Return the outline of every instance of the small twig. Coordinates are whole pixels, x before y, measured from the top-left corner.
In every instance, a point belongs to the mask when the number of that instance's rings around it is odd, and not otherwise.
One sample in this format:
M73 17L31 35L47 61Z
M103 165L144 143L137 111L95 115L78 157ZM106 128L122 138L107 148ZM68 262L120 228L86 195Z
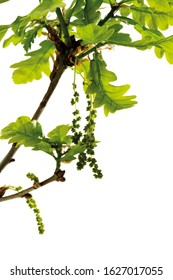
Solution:
M119 10L121 3L120 5L121 1L119 4L112 5L111 9L107 15L106 14L105 18L100 20L98 24L99 26L103 26L109 19L114 17L114 13Z
M33 186L21 191L11 195L3 197L0 198L0 202L1 202L17 198L21 198L25 196L27 194L39 188L34 187L36 186L34 185L33 185ZM54 175L47 179L39 183L39 187L43 187L43 186L56 180L57 177L54 173Z
M123 4L126 3L130 2L130 0L122 0L121 2L111 5L111 9L107 15L106 14L105 18L100 20L98 24L99 26L103 26L110 18L114 18L115 11L116 13L120 8L124 6Z
M64 175L65 171L59 170L55 172L54 175L53 175L47 179L46 179L43 181L36 184L33 184L33 186L26 189L18 192L14 194L8 196L0 197L0 202L1 202L14 199L17 198L22 198L26 195L33 191L50 183L54 181L63 182L65 181Z

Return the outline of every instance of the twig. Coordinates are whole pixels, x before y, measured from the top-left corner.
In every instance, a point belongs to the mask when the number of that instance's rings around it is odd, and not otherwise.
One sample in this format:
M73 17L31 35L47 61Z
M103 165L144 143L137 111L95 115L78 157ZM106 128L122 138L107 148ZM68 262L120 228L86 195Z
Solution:
M116 13L122 6L123 8L123 4L126 3L130 2L130 0L122 0L121 2L117 3L111 5L111 9L109 13L105 16L105 18L100 20L98 23L99 26L103 26L110 18L114 18L115 11Z
M21 191L11 195L3 197L0 198L0 202L1 202L14 199L17 198L21 198L25 196L27 194L39 188L52 182L57 180L57 176L55 173L54 175L47 179L39 183L39 187L36 188L33 184L33 186Z
M119 3L111 6L111 10L110 11L105 17L105 18L100 20L98 24L99 26L103 26L109 19L114 17L114 13L119 10L120 6L121 6L122 2Z

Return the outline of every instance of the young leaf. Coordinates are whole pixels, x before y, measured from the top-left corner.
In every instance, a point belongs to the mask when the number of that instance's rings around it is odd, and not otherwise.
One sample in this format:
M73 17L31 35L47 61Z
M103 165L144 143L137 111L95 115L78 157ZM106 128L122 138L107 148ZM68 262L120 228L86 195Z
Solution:
M46 138L43 136L42 129L41 125L37 122L33 121L31 121L29 117L24 116L20 116L16 121L11 123L3 129L2 128L0 139L9 139L9 143L16 143L19 145L23 145L26 147L31 147L36 151L42 151L54 157L53 150L51 146L52 144L49 138Z
M77 144L77 145L71 147L69 151L61 158L61 161L71 161L75 159L76 159L75 155L80 153L84 152L86 148L85 147L80 145L81 144Z
M154 46L155 47L160 49L160 55L157 48L156 54L160 59L163 55L164 52L168 63L173 64L173 35L166 38L164 37L162 33L156 30L142 29L141 31L139 27L138 26L138 30L142 35L142 39L140 40L135 41L131 43L131 46L136 48L142 50L148 49Z
M20 36L24 35L25 30L27 25L29 21L29 18L26 16L18 16L15 20L11 25L12 31L18 36Z
M108 44L112 44L126 46L131 46L131 43L132 39L131 39L129 34L123 33L114 33L107 41Z
M106 116L110 113L114 113L117 110L133 107L137 102L133 100L137 97L135 96L124 96L124 95L128 90L130 86L128 85L119 86L115 86L110 84L113 80L116 80L113 72L107 70L105 61L102 58L101 54L97 53L94 55L94 59L91 61L90 68L89 77L91 82L86 91L86 93L91 94L96 94L94 102L94 106L97 107L104 106L104 112Z
M173 64L173 36L168 36L170 37L165 38L165 40L160 41L162 42L157 42L156 45L157 46L161 48L162 49L162 53L160 54L164 55L162 54L164 51L167 61L171 64Z
M86 0L86 4L84 8L84 18L85 24L96 23L100 18L100 11L97 11L100 6L101 6L102 2L102 0Z
M167 0L147 0L147 1L150 6L151 7L152 7L159 11L163 11L167 12L169 9L169 5Z
M48 0L50 1L45 0L33 10L29 13L28 17L30 20L39 19L46 16L49 12L53 12L57 9L56 8L60 7L64 7L66 5L63 2L63 0Z
M159 59L163 57L164 53L163 49L159 48L160 47L155 47L155 49L154 50L156 55Z
M22 37L15 34L12 35L7 39L4 41L3 46L4 48L8 47L12 42L14 46L15 46L20 43L21 43L21 42L23 38Z
M110 18L109 21L107 21L104 25L105 25L110 28L113 28L114 30L114 32L116 32L120 31L123 27L124 26L120 24L120 21L114 18ZM102 25L98 25L101 26L102 26Z
M71 128L71 126L67 124L68 125L60 125L58 126L54 129L48 133L48 137L50 138L52 142L64 143L69 144L69 141L71 138L71 136L69 140L69 135L68 137L67 135Z
M12 65L11 64L11 68L17 68L13 73L13 79L16 84L22 84L33 81L34 79L39 80L42 76L42 72L49 76L50 74L50 69L49 60L50 56L54 51L54 46L53 42L47 40L40 43L41 48L35 51L29 53L24 56L30 56L30 58L28 59Z
M50 143L47 141L45 140L47 139L43 139L44 141L41 140L37 143L35 143L34 148L31 150L38 151L42 151L52 156L54 156L53 151L53 150Z
M2 129L0 139L9 139L9 143L18 143L19 145L23 145L22 144L27 147L34 147L39 141L40 143L40 139L42 136L43 138L41 125L37 122L31 121L29 117L25 116L20 116L16 121L9 124L9 125Z
M101 42L103 42L109 39L114 32L114 29L108 29L108 27L106 26L98 26L93 23L85 26L78 26L77 29L77 36L81 39L83 40L83 44L97 44Z
M42 27L43 26L39 25L35 27L34 28L29 30L30 31L27 31L24 37L24 40L22 42L24 48L27 53L30 48L31 48L31 44L34 43L34 39L36 38L38 32Z
M66 21L70 21L71 17L74 16L78 15L78 13L82 11L84 7L85 3L85 0L77 1L79 0L74 0L68 9L66 9L65 13L65 17Z
M0 42L2 40L8 30L11 26L9 25L0 25Z
M131 6L130 9L132 12L132 16L134 20L144 26L146 26L146 25L151 29L156 29L164 30L168 29L169 25L172 25L173 23L173 12L170 8L168 11L160 10L160 11L153 7L154 8L148 7L147 6L141 7Z

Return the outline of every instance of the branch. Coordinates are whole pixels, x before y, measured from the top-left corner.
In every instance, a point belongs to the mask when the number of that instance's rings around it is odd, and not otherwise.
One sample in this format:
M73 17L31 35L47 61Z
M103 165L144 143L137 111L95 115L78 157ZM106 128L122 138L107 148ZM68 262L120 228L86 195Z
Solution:
M65 181L64 175L65 171L59 170L55 172L54 175L53 175L47 179L43 180L45 181L40 182L37 184L33 184L33 186L26 189L18 192L14 194L3 197L0 197L0 202L5 202L3 201L11 200L17 198L21 198L25 197L25 195L29 193L54 181L63 182Z
M10 163L14 161L13 157L17 150L18 150L19 146L17 148L17 143L13 143L13 144L9 151L0 163L0 172Z
M35 112L32 118L32 120L38 120L38 119L42 113L47 104L55 89L61 77L67 66L66 67L65 61L65 57L63 56L61 56L59 60L59 66L57 70L56 69L56 74L51 81L47 91L42 100L39 106ZM14 143L9 151L2 161L0 163L0 172L10 163L14 161L13 157L16 152L19 148L19 146L17 146L17 143Z
M59 60L58 70L57 68L56 73L53 78L49 86L47 91L40 104L33 116L32 119L33 120L38 120L38 119L42 113L47 104L55 89L63 73L67 67L65 63L64 58L62 55Z

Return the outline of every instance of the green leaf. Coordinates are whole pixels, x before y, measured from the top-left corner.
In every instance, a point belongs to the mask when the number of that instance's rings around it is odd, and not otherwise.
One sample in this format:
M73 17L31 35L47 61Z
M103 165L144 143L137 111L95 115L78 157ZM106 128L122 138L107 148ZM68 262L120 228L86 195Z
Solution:
M110 19L106 25L106 26L110 28L108 29L114 30L113 34L108 38L106 43L109 44L114 44L119 45L128 46L131 41L132 41L129 34L119 32L123 27L124 26L118 23L119 22L115 23L115 19ZM131 18L130 20L132 21Z
M154 50L156 55L159 59L163 57L164 53L163 49L157 47L156 46Z
M167 12L169 9L169 5L167 0L147 0L147 1L150 6L150 7L154 8L159 11L163 11Z
M128 9L123 7L121 8L120 9L120 14L124 17L130 16L129 15L131 12L129 7Z
M44 17L50 12L53 12L57 9L55 8L64 7L65 5L62 0L48 0L50 1L45 0L33 10L29 13L28 17L30 20L39 19L43 18Z
M155 45L161 48L162 50L162 52L161 54L162 56L164 51L167 61L171 64L173 64L173 36L170 36L161 41L160 42L158 41Z
M2 129L0 139L9 139L9 143L18 143L18 145L22 145L22 144L27 147L34 147L39 141L40 143L40 139L42 136L43 138L41 125L37 122L33 121L31 121L29 117L25 116L20 116L16 121L9 124L9 125Z
M42 27L42 25L39 25L35 27L26 32L24 39L22 42L24 48L27 53L28 51L31 47L31 44L34 43L34 39L36 38L38 32Z
M97 53L94 55L94 59L91 62L90 67L90 71L88 75L90 79L91 82L86 91L86 93L91 94L96 94L94 102L95 107L105 106L104 107L104 112L106 116L110 113L113 113L118 110L133 107L137 102L133 100L137 97L135 96L124 96L124 95L128 90L130 86L129 85L117 86L112 85L109 83L117 79L114 73L106 69L106 64L104 60L102 58L101 54Z
M151 5L153 6L149 7L143 4L139 5L131 5L129 11L133 12L132 13L132 18L142 26L145 26L150 28L151 29L157 29L164 30L168 29L169 25L173 25L173 7L167 3L167 8L165 9L159 9L157 5ZM162 3L164 2L160 1L158 2Z
M130 46L131 44L132 39L131 39L129 34L123 33L115 33L108 39L107 43L110 44L112 44L126 46Z
M101 6L102 2L102 0L86 0L86 4L84 10L84 18L85 24L96 23L100 19L100 15L101 15L100 11L97 11L100 6Z
M107 26L98 26L94 24L89 24L85 26L78 26L77 29L77 36L81 39L83 40L83 44L97 44L101 42L107 41L111 36L114 32L113 28L109 30Z
M12 35L7 39L4 41L3 46L4 48L8 47L11 43L15 46L20 43L21 43L21 42L23 38L22 37L15 34Z
M173 64L173 35L165 38L163 34L157 30L153 30L141 29L138 25L138 30L142 35L142 39L140 40L135 41L131 43L131 46L141 50L149 49L153 47L153 46L156 47L155 52L158 58L159 57L160 58L165 54L167 61L171 64ZM158 49L159 47L160 51Z
M0 41L1 41L10 27L10 25L0 25Z
M76 159L75 155L80 153L84 152L86 148L85 147L80 145L81 144L77 144L77 145L71 147L69 151L61 158L61 161L71 161L75 159Z
M109 21L108 21L103 25L105 25L110 28L113 28L115 33L119 32L123 27L123 25L121 25L119 20L115 20L115 18L110 18Z
M71 128L71 126L67 124L68 125L60 125L58 126L54 129L48 133L48 137L50 138L52 142L57 142L62 144L63 143L69 144L69 140L71 143L71 137L68 136L70 135L67 135Z
M39 141L38 143L35 143L33 150L36 151L42 151L54 157L53 149L52 148L50 143L45 140L47 139L43 139L43 141Z
M85 3L85 0L77 1L79 0L74 0L70 6L65 12L65 17L66 21L70 21L71 17L74 16L78 18L79 18L79 15L81 11L83 11ZM82 13L82 17L83 19L83 15Z
M18 16L15 20L11 25L12 30L16 35L20 36L24 35L25 29L29 21L29 18L26 16Z
M15 64L11 65L11 68L17 68L13 73L13 79L16 84L22 84L33 81L34 79L38 80L42 77L42 73L44 73L49 76L50 74L50 69L49 60L50 56L54 51L54 46L53 42L47 40L40 43L41 48L35 51L29 53L24 56L30 56L30 58L28 59Z
M88 73L90 69L90 60L83 59L85 60L80 60L80 63L76 65L76 69L77 73L81 75L83 72L84 74L84 79L86 80Z

